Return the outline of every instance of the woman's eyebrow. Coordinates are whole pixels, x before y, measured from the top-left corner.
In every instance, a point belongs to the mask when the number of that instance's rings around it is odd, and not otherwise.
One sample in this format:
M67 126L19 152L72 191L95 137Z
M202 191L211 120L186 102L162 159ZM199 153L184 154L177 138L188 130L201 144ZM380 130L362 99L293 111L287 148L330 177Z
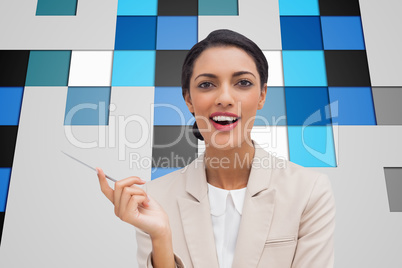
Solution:
M233 77L240 76L245 74L249 74L255 77L256 78L254 74L248 71L238 71L240 72L235 72L233 75Z
M211 78L217 78L217 76L213 74L209 73L204 73L199 75L193 80L199 79L198 78L202 76L203 76Z
M245 74L249 74L255 77L256 78L254 74L248 71L239 71L234 73L233 72L233 77L235 77L240 76ZM209 73L204 73L199 75L193 80L197 80L199 77L203 76L211 78L217 78L217 76L213 74Z

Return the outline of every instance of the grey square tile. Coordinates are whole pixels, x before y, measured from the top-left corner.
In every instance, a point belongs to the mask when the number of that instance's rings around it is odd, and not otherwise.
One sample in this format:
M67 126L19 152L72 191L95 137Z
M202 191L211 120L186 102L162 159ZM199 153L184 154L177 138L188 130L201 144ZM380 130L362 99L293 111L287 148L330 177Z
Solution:
M376 115L377 125L402 125L402 87L376 87L372 89L375 111Z
M198 141L192 133L192 126L154 126L153 142L152 157L153 161L152 166L155 167L169 168L174 167L184 167L193 161L197 156Z
M387 190L390 210L392 212L402 212L402 167L384 167L384 170Z

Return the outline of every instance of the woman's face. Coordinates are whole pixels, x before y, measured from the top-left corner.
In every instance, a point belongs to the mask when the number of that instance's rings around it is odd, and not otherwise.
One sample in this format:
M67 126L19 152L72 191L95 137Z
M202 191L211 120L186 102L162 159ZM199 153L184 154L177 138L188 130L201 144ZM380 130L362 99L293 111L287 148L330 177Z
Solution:
M250 141L250 132L253 126L257 109L261 109L264 104L266 95L267 85L263 84L263 88L261 91L260 79L255 62L251 56L241 49L231 46L209 48L202 52L195 62L193 69L193 73L190 79L190 95L186 94L185 99L190 112L195 114L198 127L207 145L222 149L228 149L240 146L245 141Z

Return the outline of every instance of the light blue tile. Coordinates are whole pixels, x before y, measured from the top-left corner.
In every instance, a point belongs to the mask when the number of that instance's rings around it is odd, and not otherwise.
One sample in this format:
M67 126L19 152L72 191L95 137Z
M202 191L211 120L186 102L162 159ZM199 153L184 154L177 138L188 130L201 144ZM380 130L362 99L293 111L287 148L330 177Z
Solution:
M155 80L155 51L115 51L114 54L113 65L112 82L112 86L154 86Z
M218 0L220 1L212 0L199 0L198 3L198 14L201 15L215 15L222 16L227 15L234 16L238 15L238 0Z
M360 16L322 16L321 19L323 37L324 49L327 50L364 50L365 48L362 26Z
M254 123L255 126L275 126L282 125L280 126L286 125L287 120L286 119L285 96L284 87L268 87L267 92L266 100L264 106L261 110L257 110L256 119Z
M306 127L298 126L288 126L289 153L290 161L305 167L336 167L336 162L334 146L334 142L332 130L332 126L310 126Z
M10 181L11 172L11 168L0 168L0 212L5 212L7 200L8 192Z
M303 16L320 15L319 9L319 5L318 0L279 0L279 7L280 15L283 16L291 16L296 15Z
M198 33L198 18L195 16L158 16L157 29L157 35L156 50L189 50L193 45L197 43Z
M158 1L156 0L119 0L118 3L118 8L117 15L120 16L128 16L132 15L141 16L152 15L156 16L157 14L157 9Z
M297 86L295 87L304 86L327 86L326 68L325 66L324 51L283 51L283 60L284 76L285 86Z
M110 99L111 87L69 87L68 90L64 125L107 125L108 123Z
M151 180L153 180L170 173L182 168L152 168L151 175Z
M18 125L22 101L24 87L0 87L0 125Z
M183 98L182 93L182 89L179 87L156 87L155 89L154 102L155 106L154 113L154 125L192 125L194 122L194 117L190 112Z

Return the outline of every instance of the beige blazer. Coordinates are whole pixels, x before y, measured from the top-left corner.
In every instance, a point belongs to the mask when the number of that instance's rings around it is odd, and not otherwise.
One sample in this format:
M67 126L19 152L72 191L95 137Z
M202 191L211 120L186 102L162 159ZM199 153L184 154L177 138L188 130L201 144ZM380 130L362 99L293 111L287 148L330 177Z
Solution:
M288 161L278 159L256 145L256 150L246 192L233 263L233 268L265 267L274 268L326 268L333 267L334 259L334 251L333 242L335 223L335 205L330 182L327 175L300 166ZM143 189L163 207L169 216L170 224L172 231L173 247L177 267L215 268L219 267L214 238L204 163L202 155L184 168L147 183ZM152 267L151 256L152 247L149 235L140 230L136 229L138 246L137 259L140 267Z

